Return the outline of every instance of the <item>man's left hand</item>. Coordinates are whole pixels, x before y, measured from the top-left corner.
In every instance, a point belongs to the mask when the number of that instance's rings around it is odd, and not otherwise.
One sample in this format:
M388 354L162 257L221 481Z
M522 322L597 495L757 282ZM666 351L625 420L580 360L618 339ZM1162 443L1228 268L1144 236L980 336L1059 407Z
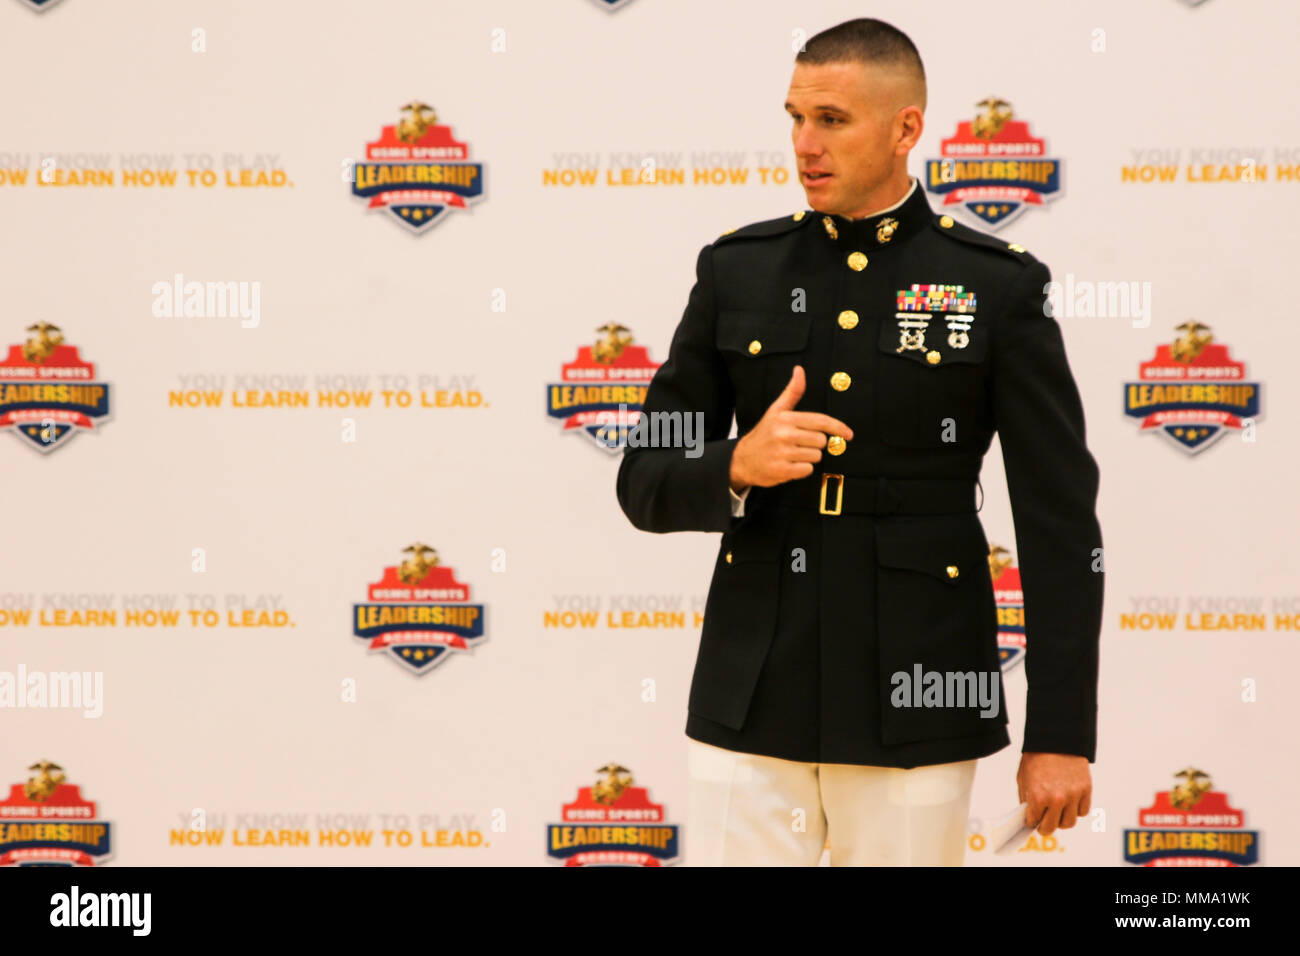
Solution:
M1078 818L1085 816L1089 813L1092 787L1088 759L1082 756L1050 753L1024 752L1016 775L1020 801L1027 804L1025 823L1044 835L1048 835L1058 828L1068 829L1074 826Z

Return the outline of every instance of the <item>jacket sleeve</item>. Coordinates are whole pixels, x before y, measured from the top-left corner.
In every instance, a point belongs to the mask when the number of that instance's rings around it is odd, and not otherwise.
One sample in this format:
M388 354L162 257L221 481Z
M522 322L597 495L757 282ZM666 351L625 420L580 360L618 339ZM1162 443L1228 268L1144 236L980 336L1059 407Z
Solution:
M1095 761L1099 648L1103 598L1102 541L1095 509L1100 472L1086 445L1082 404L1066 356L1060 327L1046 304L1047 266L1034 260L1014 283L1009 307L994 335L993 402L1013 516L1025 609L1027 698L1023 751L1081 755Z
M702 413L703 433L689 433L702 447L631 447L625 447L617 478L617 495L621 508L637 529L660 533L676 531L718 532L732 529L741 519L732 517L729 466L737 439L729 438L734 407L734 394L726 366L715 346L716 311L714 301L711 246L704 246L697 259L696 280L682 318L672 338L667 359L657 371L647 391L641 422L647 422L660 413L691 415L691 428L697 423L694 413ZM675 433L675 429L659 428L658 433Z

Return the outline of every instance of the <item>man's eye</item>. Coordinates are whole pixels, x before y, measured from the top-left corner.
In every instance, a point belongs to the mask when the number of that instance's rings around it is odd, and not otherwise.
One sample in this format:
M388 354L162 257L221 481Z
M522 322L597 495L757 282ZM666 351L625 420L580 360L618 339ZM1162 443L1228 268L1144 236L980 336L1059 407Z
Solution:
M830 125L834 125L840 122L839 117L830 116L826 116L822 118L824 124Z

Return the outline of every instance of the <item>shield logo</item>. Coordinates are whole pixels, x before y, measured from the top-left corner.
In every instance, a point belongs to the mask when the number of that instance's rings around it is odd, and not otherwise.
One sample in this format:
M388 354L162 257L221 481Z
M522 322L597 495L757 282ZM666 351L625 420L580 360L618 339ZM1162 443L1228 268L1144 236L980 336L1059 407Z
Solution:
M1026 645L1026 635L1023 596L1019 568L1015 567L1009 551L993 543L990 548L989 564L995 598L998 625L997 640L1000 665L1003 672L1009 671L1022 661Z
M1124 413L1140 422L1140 433L1158 433L1187 454L1198 454L1233 431L1240 433L1260 418L1261 383L1247 379L1244 362L1233 359L1226 344L1215 342L1210 327L1192 318L1176 327L1180 335L1168 344L1158 345L1151 360L1140 363L1138 380L1124 383Z
M483 198L484 164L471 160L468 143L454 139L450 126L439 124L434 108L420 101L413 101L400 108L405 115L396 123L383 126L379 138L367 144L366 159L355 164L352 179L352 195L367 200L370 209L391 214L396 221L417 234L426 232L430 226L443 220L448 210L463 210Z
M36 827L16 839L12 833L0 849L0 867L89 867L103 863L112 856L112 823L99 818L95 801L84 799L79 784L69 783L62 767L44 758L27 768L36 773L24 782L11 784L7 798L0 796L0 822L15 823L34 820L76 820L76 826ZM19 665L19 686L26 686L23 666Z
M403 550L410 556L400 564L385 567L380 580L368 587L367 602L353 605L353 636L366 642L369 652L386 655L413 674L424 675L449 658L448 651L470 652L485 640L483 604L470 603L470 585L456 578L454 569L442 564L435 549L416 542Z
M578 347L574 360L563 364L561 381L547 384L547 415L563 422L563 433L584 434L599 447L612 454L619 454L627 444L629 433L640 421L643 398L660 364L651 360L646 347L634 344L630 329L615 321L610 321L594 330L603 334L593 345Z
M1060 197L1062 160L1050 157L1044 140L1031 134L1028 123L1015 117L1010 103L996 96L990 96L976 104L980 111L972 119L960 121L955 135L941 141L942 158L926 160L926 189L942 198L944 207L963 210L989 229L999 229L1030 208L1042 208L1045 202Z
M68 439L80 431L95 431L110 418L110 383L95 380L95 364L81 358L78 346L67 343L60 327L44 321L26 327L31 335L23 343L10 345L0 365L0 431L9 430L40 452L46 453L63 446Z

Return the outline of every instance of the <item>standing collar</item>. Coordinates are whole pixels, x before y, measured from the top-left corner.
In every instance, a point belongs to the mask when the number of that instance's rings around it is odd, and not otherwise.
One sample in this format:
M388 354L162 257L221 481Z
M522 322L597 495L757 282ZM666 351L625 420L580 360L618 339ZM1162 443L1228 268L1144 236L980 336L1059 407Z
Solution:
M883 215L900 207L911 197L918 187L918 180L914 177L909 177L911 184L910 188L900 200L890 206L861 217L837 217L848 221L859 221Z
M851 219L845 216L824 214L813 211L812 215L821 220L820 227L833 242L851 244L855 249L867 247L878 248L894 244L925 228L933 217L930 205L916 177L911 177L912 186L908 194L896 204L859 219Z

